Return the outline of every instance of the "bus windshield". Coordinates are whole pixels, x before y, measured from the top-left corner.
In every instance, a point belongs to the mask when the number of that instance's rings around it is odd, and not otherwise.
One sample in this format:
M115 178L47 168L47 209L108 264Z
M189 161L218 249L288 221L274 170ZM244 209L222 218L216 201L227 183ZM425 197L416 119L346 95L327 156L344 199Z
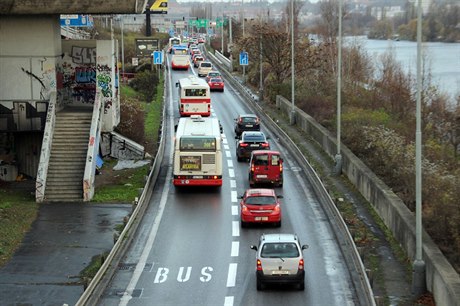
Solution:
M216 151L216 138L214 137L182 137L180 140L180 151Z
M207 89L193 88L191 89L185 89L185 96L187 97L191 97L206 96L207 94Z

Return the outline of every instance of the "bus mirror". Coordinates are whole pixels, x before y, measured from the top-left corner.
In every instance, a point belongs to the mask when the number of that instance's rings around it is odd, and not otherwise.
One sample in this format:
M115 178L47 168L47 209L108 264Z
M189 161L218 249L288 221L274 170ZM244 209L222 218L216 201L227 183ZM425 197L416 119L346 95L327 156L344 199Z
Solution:
M176 87L179 87L179 82L176 82Z
M177 132L178 125L176 124L174 127L174 131Z

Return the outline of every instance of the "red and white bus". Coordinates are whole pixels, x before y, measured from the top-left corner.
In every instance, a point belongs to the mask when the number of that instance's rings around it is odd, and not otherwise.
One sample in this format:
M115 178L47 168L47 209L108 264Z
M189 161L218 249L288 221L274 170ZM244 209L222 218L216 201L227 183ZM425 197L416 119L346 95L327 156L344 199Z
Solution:
M174 143L173 185L178 186L222 186L222 162L223 158L222 154L221 127L218 119L214 117L208 117L204 118L198 115L194 115L190 117L180 118L176 131Z
M211 114L211 103L210 88L207 82L203 79L201 79L193 75L189 76L189 77L181 79L175 84L178 89L178 96L179 98L178 105L180 116L189 116L193 115L210 116Z

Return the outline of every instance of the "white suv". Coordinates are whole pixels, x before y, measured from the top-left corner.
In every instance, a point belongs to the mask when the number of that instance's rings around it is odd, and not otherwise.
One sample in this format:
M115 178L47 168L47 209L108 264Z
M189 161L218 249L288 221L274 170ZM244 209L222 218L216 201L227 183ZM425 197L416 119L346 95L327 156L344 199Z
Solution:
M308 245L301 245L296 234L264 234L260 237L258 246L252 245L249 247L256 251L256 266L257 290L262 290L265 283L297 283L300 290L304 290L305 286L305 280L304 261L302 251L308 248Z
M211 62L205 61L201 61L203 62L200 62L198 67L198 71L197 73L199 77L204 76L205 76L209 73L208 72L212 71L212 69L213 67Z

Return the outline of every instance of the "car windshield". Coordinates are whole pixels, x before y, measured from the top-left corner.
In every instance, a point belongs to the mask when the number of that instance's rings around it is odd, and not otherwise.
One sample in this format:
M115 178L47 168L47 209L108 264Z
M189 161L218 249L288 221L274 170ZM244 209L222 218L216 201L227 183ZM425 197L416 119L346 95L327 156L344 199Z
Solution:
M245 202L246 204L257 205L265 205L276 204L276 200L275 197L271 196L253 196L246 198Z
M242 120L240 120L244 123L256 123L257 121L258 120L254 117L242 117Z
M261 257L268 258L292 258L299 257L299 251L295 243L280 243L276 242L278 243L265 243L262 248L261 253Z
M246 142L265 142L265 138L263 134L250 134L248 135L244 135L243 141Z
M201 67L208 67L206 68L212 67L212 64L211 63L203 62L201 65Z
M209 81L214 82L220 82L223 81L219 78L213 78Z

